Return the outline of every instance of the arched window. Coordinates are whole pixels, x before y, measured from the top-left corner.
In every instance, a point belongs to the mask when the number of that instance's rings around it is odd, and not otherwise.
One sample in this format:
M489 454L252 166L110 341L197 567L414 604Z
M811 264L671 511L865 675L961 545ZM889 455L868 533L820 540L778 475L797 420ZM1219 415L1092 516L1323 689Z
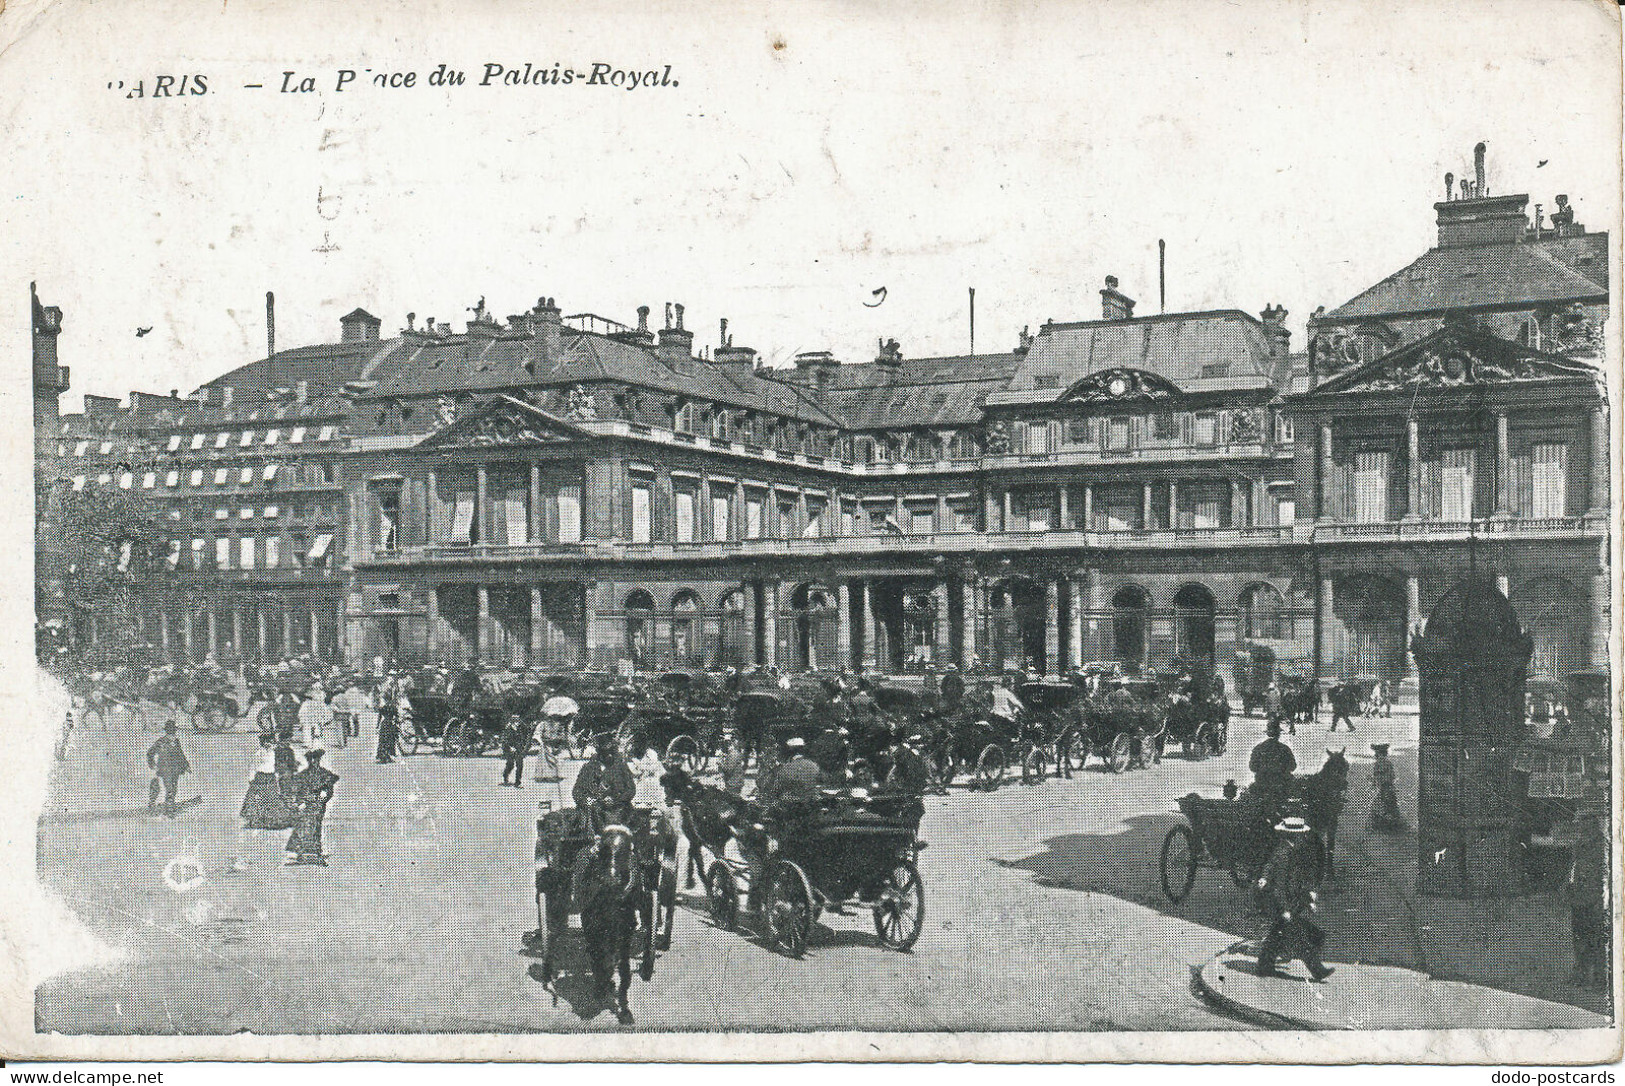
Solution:
M1277 640L1289 636L1284 630L1284 603L1281 593L1272 584L1258 583L1244 589L1240 597L1240 605L1243 637L1249 639Z
M704 665L699 597L691 590L682 590L674 596L672 605L671 644L673 663L676 667L699 666Z
M626 655L635 670L641 670L652 663L652 650L654 600L646 590L636 590L626 597L624 609Z
M1128 585L1115 592L1112 600L1113 614L1112 622L1113 654L1115 659L1136 670L1146 662L1150 601L1148 593L1138 586Z
M1213 666L1215 655L1215 602L1212 592L1204 585L1193 583L1182 587L1174 598L1175 626L1175 657L1182 661L1207 667Z
M754 662L755 658L747 595L742 589L735 589L724 595L721 601L721 636L717 662L720 666L742 668Z

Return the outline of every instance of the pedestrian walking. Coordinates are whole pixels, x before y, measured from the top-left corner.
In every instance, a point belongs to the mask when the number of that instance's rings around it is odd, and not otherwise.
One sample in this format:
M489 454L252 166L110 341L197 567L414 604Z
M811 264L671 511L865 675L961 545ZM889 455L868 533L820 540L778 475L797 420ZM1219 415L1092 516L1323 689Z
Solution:
M291 810L284 793L278 770L278 752L273 735L267 734L260 737L260 751L255 763L253 775L240 810L245 829L278 830L290 829L292 822Z
M322 831L326 807L331 799L338 776L321 765L324 750L319 746L307 751L305 768L292 777L294 800L293 829L286 847L295 864L310 864L327 866L322 844Z
M505 758L501 784L522 788L524 764L535 730L525 722L519 713L509 713L500 738L500 746Z
M164 795L164 815L174 818L177 808L176 800L179 778L190 771L190 763L178 739L178 727L173 719L164 724L164 733L147 751L147 764L155 775L149 786L148 813L157 813L160 788Z
M1356 730L1352 722L1352 714L1359 709L1359 692L1357 687L1350 683L1340 683L1332 688L1329 695L1331 710L1331 719L1330 732L1336 732L1339 720L1344 722L1349 732Z
M1374 755L1372 778L1376 791L1368 821L1369 828L1374 832L1386 834L1402 834L1408 831L1409 826L1398 805L1395 768L1388 756L1389 743L1371 744Z
M724 788L729 794L737 798L742 798L746 781L746 757L739 737L735 734L729 733L720 762L720 767Z
M378 764L391 764L398 749L400 733L400 687L398 678L392 675L384 680L379 693L378 726L378 738L375 759Z
M1320 846L1305 819L1290 815L1275 826L1277 839L1273 852L1256 884L1260 908L1271 918L1270 928L1259 946L1257 963L1259 976L1284 976L1276 966L1279 961L1301 959L1315 982L1323 982L1334 970L1323 963L1321 952L1326 933L1311 919L1317 904L1319 863L1316 853Z

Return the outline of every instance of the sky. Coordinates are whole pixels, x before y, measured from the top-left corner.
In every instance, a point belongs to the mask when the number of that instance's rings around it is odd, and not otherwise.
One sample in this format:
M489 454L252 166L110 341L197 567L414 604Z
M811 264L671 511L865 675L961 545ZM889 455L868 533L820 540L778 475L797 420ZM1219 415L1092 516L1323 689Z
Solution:
M207 3L13 0L0 25L0 124L6 131L0 276L5 349L25 352L27 282L66 313L59 351L78 395L188 389L265 353L264 293L276 292L278 347L337 340L340 315L361 305L392 335L410 312L461 326L480 297L501 317L553 296L566 314L588 311L632 323L636 306L683 302L698 348L716 346L718 319L775 365L809 349L867 362L881 337L898 339L906 356L964 353L969 347L968 288L975 287L977 351L1010 350L1024 326L1099 317L1102 279L1115 274L1142 314L1157 312L1157 239L1167 240L1167 311L1287 306L1297 348L1304 318L1406 265L1432 243L1444 172L1470 176L1473 144L1487 142L1491 192L1525 192L1548 208L1565 192L1589 227L1606 228L1620 216L1618 15L1590 0L1458 3L1208 2L871 4L404 2L288 6L247 0ZM666 86L477 86L487 63L520 69L657 71ZM152 98L156 77L203 74L207 94ZM468 74L463 87L430 87L426 76L442 63ZM411 87L374 87L367 71L418 74ZM287 71L315 79L314 93L281 92ZM338 92L340 68L359 76Z

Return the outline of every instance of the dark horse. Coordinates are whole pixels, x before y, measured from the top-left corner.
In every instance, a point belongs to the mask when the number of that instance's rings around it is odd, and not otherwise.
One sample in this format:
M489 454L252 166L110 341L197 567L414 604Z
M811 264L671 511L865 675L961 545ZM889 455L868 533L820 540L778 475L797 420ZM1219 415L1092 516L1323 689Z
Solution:
M634 935L638 929L639 901L647 896L642 885L643 875L633 832L625 826L614 824L605 827L576 873L574 892L579 908L584 939L599 998L609 999L613 990L613 1005L618 1021L628 1025L633 1021L627 1000L631 977L631 960ZM642 970L647 980L652 971L652 960L646 959Z
M1326 877L1332 877L1334 870L1334 855L1338 822L1345 804L1350 766L1344 749L1335 751L1328 749L1326 761L1316 773L1294 778L1291 795L1304 805L1306 821L1318 834L1323 844Z
M696 886L696 869L703 878L706 866L704 851L708 849L714 857L721 857L728 842L734 835L733 822L745 801L721 789L695 781L685 770L672 765L662 776L660 782L664 790L668 805L680 805L682 833L688 845L684 888L691 889Z

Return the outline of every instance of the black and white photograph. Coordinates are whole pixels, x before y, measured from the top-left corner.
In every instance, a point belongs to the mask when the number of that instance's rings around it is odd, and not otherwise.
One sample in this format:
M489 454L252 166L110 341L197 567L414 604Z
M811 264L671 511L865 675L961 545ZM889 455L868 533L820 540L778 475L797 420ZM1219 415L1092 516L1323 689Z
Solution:
M1588 0L1472 4L1177 0L896 5L365 0L350 5L16 0L0 9L0 288L5 526L0 1053L14 1059L747 1059L1595 1063L1619 1058L1617 522L1621 172L1620 9Z

